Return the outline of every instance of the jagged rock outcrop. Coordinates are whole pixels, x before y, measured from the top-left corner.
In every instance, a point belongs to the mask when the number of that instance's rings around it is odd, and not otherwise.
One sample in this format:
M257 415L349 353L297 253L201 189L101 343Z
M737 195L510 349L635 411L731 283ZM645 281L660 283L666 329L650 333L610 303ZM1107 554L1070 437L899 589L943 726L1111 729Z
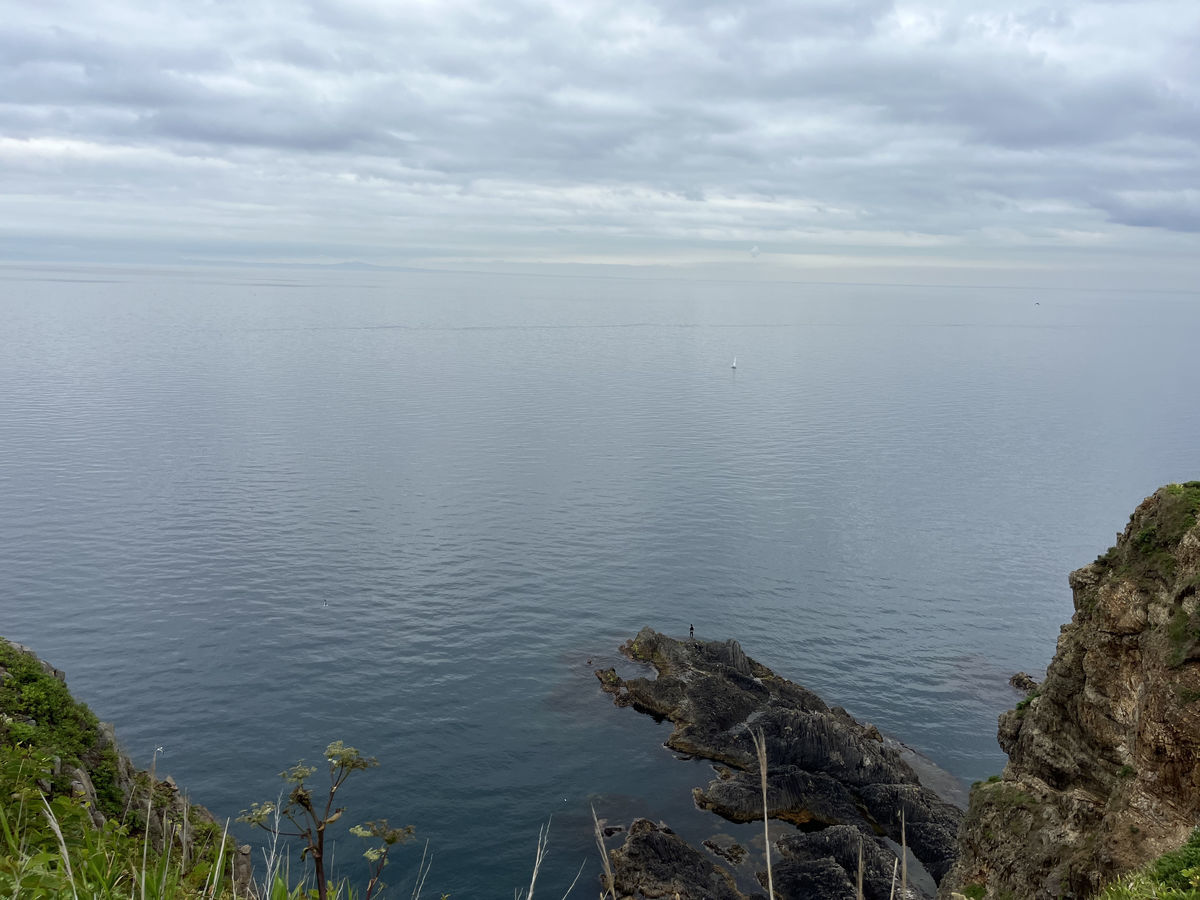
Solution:
M1182 844L1200 820L1200 530L1200 481L1165 486L1138 506L1113 549L1069 576L1076 610L1071 623L1063 627L1046 680L1015 708L999 717L999 742L1011 759L1000 779L976 787L961 834L959 859L941 886L941 897L972 887L974 896L1031 900L1086 897L1114 877Z
M792 842L796 853L776 891L779 897L836 898L857 873L857 840L845 835L860 835L870 858L881 853L896 858L879 836L901 841L900 812L905 813L909 846L935 880L943 876L953 861L961 811L921 784L915 772L873 726L859 723L842 708L827 706L816 694L783 678L746 656L736 641L716 642L674 639L646 628L621 648L630 658L653 664L658 677L621 679L612 668L596 672L605 691L614 695L614 702L669 720L676 726L665 744L674 750L720 763L712 783L693 792L697 804L735 822L750 822L762 817L761 785L751 728L762 732L768 761L768 812L771 817L795 824L810 832L838 828L822 838ZM832 852L834 848L854 847L853 854Z
M747 900L746 895L738 891L733 876L723 867L711 861L663 824L656 824L644 819L636 819L630 827L623 847L609 852L613 872L614 890L618 898L654 898L705 900Z
M897 858L881 841L864 840L860 830L847 826L835 826L816 832L788 836L779 841L780 860L774 867L773 877L778 896L792 898L831 898L855 900L859 849L863 855L863 895L866 900L894 900L893 883L895 879Z

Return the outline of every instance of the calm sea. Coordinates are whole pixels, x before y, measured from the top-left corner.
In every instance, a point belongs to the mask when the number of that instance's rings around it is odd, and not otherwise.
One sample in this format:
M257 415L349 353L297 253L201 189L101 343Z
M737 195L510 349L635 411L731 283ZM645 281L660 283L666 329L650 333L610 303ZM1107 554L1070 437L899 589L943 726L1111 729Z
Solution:
M0 634L30 644L59 668L143 765L161 745L160 765L222 818L278 793L277 771L340 738L382 761L347 794L351 817L415 824L434 857L425 896L504 897L527 880L539 825L551 820L550 854L539 890L561 893L581 863L595 877L589 805L611 821L664 817L691 838L730 829L691 808L689 790L710 771L661 749L667 726L610 704L590 673L641 627L739 641L750 655L905 741L966 781L1001 769L994 719L1017 699L1005 681L1017 669L1041 675L1072 609L1066 574L1106 549L1136 504L1163 482L1200 477L1200 417L1194 388L1200 297L1171 295L387 273L61 270L53 274L0 270ZM403 852L389 874L403 896L420 848ZM359 853L348 839L337 850L344 861Z

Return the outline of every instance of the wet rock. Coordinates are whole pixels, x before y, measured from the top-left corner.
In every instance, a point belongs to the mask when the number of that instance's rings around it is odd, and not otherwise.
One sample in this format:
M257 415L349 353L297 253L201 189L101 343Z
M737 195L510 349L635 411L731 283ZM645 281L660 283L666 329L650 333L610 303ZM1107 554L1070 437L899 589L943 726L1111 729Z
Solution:
M735 822L749 822L762 817L760 775L749 729L762 731L768 762L768 814L808 830L839 826L885 835L900 843L900 809L910 825L910 848L935 879L946 873L958 849L954 838L963 813L921 784L913 769L873 726L861 724L840 707L830 708L814 693L783 678L747 656L736 642L679 641L646 628L621 648L632 659L653 664L658 677L622 679L613 669L596 672L603 689L614 696L614 702L671 721L675 727L665 744L673 750L724 764L713 783L694 792L697 804ZM816 887L805 888L813 898L837 897L842 889L823 859L795 862L789 876L797 884L824 884L831 893L819 893Z
M1017 673L1010 677L1009 684L1015 689L1024 693L1028 694L1032 693L1038 689L1039 683L1028 674L1022 671Z
M778 900L808 900L815 897L824 900L856 900L855 884L843 867L830 857L807 861L787 861L773 868L773 882L775 895Z
M721 840L714 838L703 840L702 845L711 852L735 866L740 865L749 853L744 846L730 839Z
M961 810L942 800L930 790L919 785L905 784L878 784L865 787L860 793L872 816L879 820L889 815L898 817L902 810L905 818L905 837L909 847L935 881L940 881L949 870L957 857L957 835L962 816ZM889 829L889 835L896 836L896 829Z
M782 860L775 870L775 885L781 898L840 897L854 898L860 849L862 854L863 886L865 900L888 900L892 895L893 878L898 869L896 856L883 842L851 826L835 826L818 832L795 835L781 839L777 844Z
M829 842L842 833L868 835L871 857L881 854L894 861L894 852L874 839L878 833L900 843L900 811L905 810L908 844L934 879L945 875L956 854L955 834L963 813L923 785L892 741L884 740L875 726L862 724L840 707L829 707L813 692L782 678L745 654L736 641L679 641L647 628L621 648L632 659L653 664L657 677L624 679L611 669L595 672L603 689L613 696L613 702L672 722L674 729L665 744L674 751L720 763L710 785L694 790L696 804L734 822L758 821L762 816L762 794L751 730L761 731L767 751L767 815L817 834L829 829ZM845 869L846 853L792 854L774 885L813 900L840 899L858 871ZM857 838L853 838L855 867L857 863Z
M828 775L807 772L795 766L787 766L768 773L768 807L770 816L804 827L849 823L870 826L859 810L856 797L850 790ZM694 789L694 799L700 808L710 810L733 822L747 822L760 820L762 816L762 798L759 774L726 769L705 789Z
M683 900L747 900L746 896L737 890L735 880L728 870L713 862L661 823L657 825L645 819L636 819L630 828L623 846L610 852L616 894L621 898L679 898Z

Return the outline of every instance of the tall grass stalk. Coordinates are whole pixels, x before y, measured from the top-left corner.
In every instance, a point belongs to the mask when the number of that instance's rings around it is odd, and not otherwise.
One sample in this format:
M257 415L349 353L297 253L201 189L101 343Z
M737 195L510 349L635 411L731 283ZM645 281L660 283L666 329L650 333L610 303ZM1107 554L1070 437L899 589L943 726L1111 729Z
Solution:
M863 884L864 876L864 866L863 839L860 832L859 837L857 860L856 899L857 900L864 900Z
M542 864L547 854L550 820L547 823L539 828L538 838L534 864L529 887L527 892L519 889L514 889L514 900L533 900L536 881ZM584 864L582 864L575 877L561 899L564 900L570 894L582 873Z
M39 794L43 804L49 825L57 840L70 885L73 899L78 900L77 892L68 849L59 823L44 794Z
M266 845L260 849L264 859L264 875L262 885L264 895L269 896L279 868L281 857L278 848L281 825L281 809L283 805L283 793L281 789L271 815L272 822L271 827L265 829L269 835L269 839Z
M530 884L526 893L514 888L514 900L533 900L536 882L540 869L545 857L547 847L549 822L539 828L538 838L536 848L534 865L532 870Z
M217 892L224 867L224 860L227 843L228 828L229 820L226 821L217 855L212 867L206 879L202 894L207 898L216 898ZM234 861L231 857L231 881L234 876ZM233 896L236 900L236 885L233 890Z
M183 815L181 831L181 868L186 871L188 864L188 831L190 802L186 793L183 796Z
M600 900L610 897L616 900L615 881L606 847L604 841L603 831L599 822L593 805L591 809L594 826L595 837L600 854L604 875L604 884L605 888L600 895Z
M586 859L580 866L572 882L562 896L561 900L566 900L573 889L582 873L583 869L586 864Z
M429 841L426 840L413 889L411 900L419 900L424 884L432 864L432 856L428 854ZM428 862L426 861L428 855Z
M163 811L164 847L159 866L160 874L158 892L158 898L165 897L167 878L170 867L170 859L175 831L173 825L168 832L167 827L166 811Z
M761 729L753 729L750 733L756 751L760 772L760 779L763 804L764 841L768 881L768 900L774 900L768 821L767 761L765 738Z
M150 831L150 825L154 792L156 764L157 758L161 748L156 748L153 755L148 780L148 795L147 800L146 823L144 831L141 876L140 880L141 900L146 900L145 879Z

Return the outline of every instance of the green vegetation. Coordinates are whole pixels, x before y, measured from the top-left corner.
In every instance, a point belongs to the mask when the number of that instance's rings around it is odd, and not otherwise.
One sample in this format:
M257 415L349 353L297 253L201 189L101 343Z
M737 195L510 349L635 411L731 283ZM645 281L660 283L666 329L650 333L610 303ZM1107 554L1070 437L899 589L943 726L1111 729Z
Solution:
M37 777L49 772L49 764L23 748L0 746L0 895L31 900L71 897L98 900L135 897L141 900L213 900L231 895L225 878L227 841L219 833L202 854L187 862L174 852L170 842L163 853L148 853L145 838L132 834L126 825L110 820L99 828L94 827L87 809L70 798L60 796L50 800L37 788Z
M971 792L970 804L965 827L980 826L985 840L991 842L997 840L997 834L987 828L982 827L984 823L1003 823L1001 830L1008 834L1023 838L1029 835L1042 821L1044 810L1038 799L1022 788L1019 783L1000 780L996 775L985 782L978 783Z
M989 805L995 808L1008 811L1024 810L1031 811L1035 810L1039 807L1036 799L1014 784L1000 782L984 787L981 792L981 799Z
M1181 848L1164 854L1149 867L1150 872L1156 880L1168 887L1179 889L1200 887L1198 875L1200 868L1200 829L1197 829Z
M1169 645L1168 664L1172 667L1179 667L1187 660L1200 636L1200 608L1189 614L1181 605L1176 609L1167 625L1167 636Z
M102 734L97 717L35 658L0 639L0 898L104 900L220 900L247 895L248 887L235 884L233 844L227 834L207 820L195 820L191 805L175 796L174 788L154 778L154 766L121 783L118 752ZM304 877L294 879L281 856L275 856L258 894L266 900L306 900L331 897L346 900L367 900L382 891L381 875L391 847L411 836L412 828L391 828L385 820L364 823L350 831L370 842L365 854L372 877L361 893L344 880L335 886L325 877L324 828L341 817L342 809L333 807L334 794L350 774L378 764L337 741L326 750L332 780L324 807L316 806L306 780L315 770L299 764L283 774L293 789L278 811L296 830L275 829L276 836L294 834L303 840L302 858L311 854L321 881L312 889ZM88 798L72 790L72 771L78 768L86 772L98 794L97 809L91 809ZM252 809L266 828L275 804L261 804ZM429 869L423 862L419 869L420 881Z
M1032 702L1041 694L1040 688L1034 690L1026 697L1017 703L1015 709L1018 718L1023 718Z
M33 900L52 898L183 900L223 898L232 894L230 842L213 824L191 819L191 807L145 774L129 786L129 799L119 783L118 753L101 734L95 714L71 696L64 683L43 669L39 661L0 639L0 896ZM72 770L84 770L96 791L96 809L91 809L89 798L72 791ZM161 836L152 848L148 823L153 820Z
M1153 504L1140 519L1140 528L1133 533L1123 549L1114 546L1098 558L1096 562L1115 571L1118 576L1130 578L1143 587L1169 582L1174 578L1176 564L1174 551L1185 532L1195 525L1200 511L1200 481L1190 481L1185 483L1168 485L1157 491L1157 503Z
M970 900L981 900L985 897L986 891L985 885L978 883L972 883L963 887L962 894Z
M1175 689L1176 698L1181 705L1187 705L1200 700L1200 690L1193 689L1178 685Z
M1097 896L1097 900L1200 900L1200 829L1196 829L1183 847L1165 854L1144 868L1121 878L1109 885Z
M74 699L65 684L43 670L39 661L0 638L0 669L5 673L0 679L0 743L11 746L19 744L38 749L45 757L57 757L61 762L59 775L50 777L55 792L62 793L69 791L70 778L65 772L77 766L87 770L95 787L100 811L108 818L118 817L123 813L124 797L117 783L117 755L114 748L101 743L97 717L86 705Z
M1200 512L1200 480L1164 486L1155 494L1155 501L1138 510L1131 518L1131 529L1128 540L1098 557L1096 562L1117 577L1130 580L1142 591L1152 591L1172 586L1177 573L1177 548L1184 534L1195 526ZM1200 575L1194 575L1183 584L1175 586L1175 609L1166 627L1168 666L1179 667L1191 657L1200 641L1200 609L1190 612L1184 608L1184 600L1200 591Z

